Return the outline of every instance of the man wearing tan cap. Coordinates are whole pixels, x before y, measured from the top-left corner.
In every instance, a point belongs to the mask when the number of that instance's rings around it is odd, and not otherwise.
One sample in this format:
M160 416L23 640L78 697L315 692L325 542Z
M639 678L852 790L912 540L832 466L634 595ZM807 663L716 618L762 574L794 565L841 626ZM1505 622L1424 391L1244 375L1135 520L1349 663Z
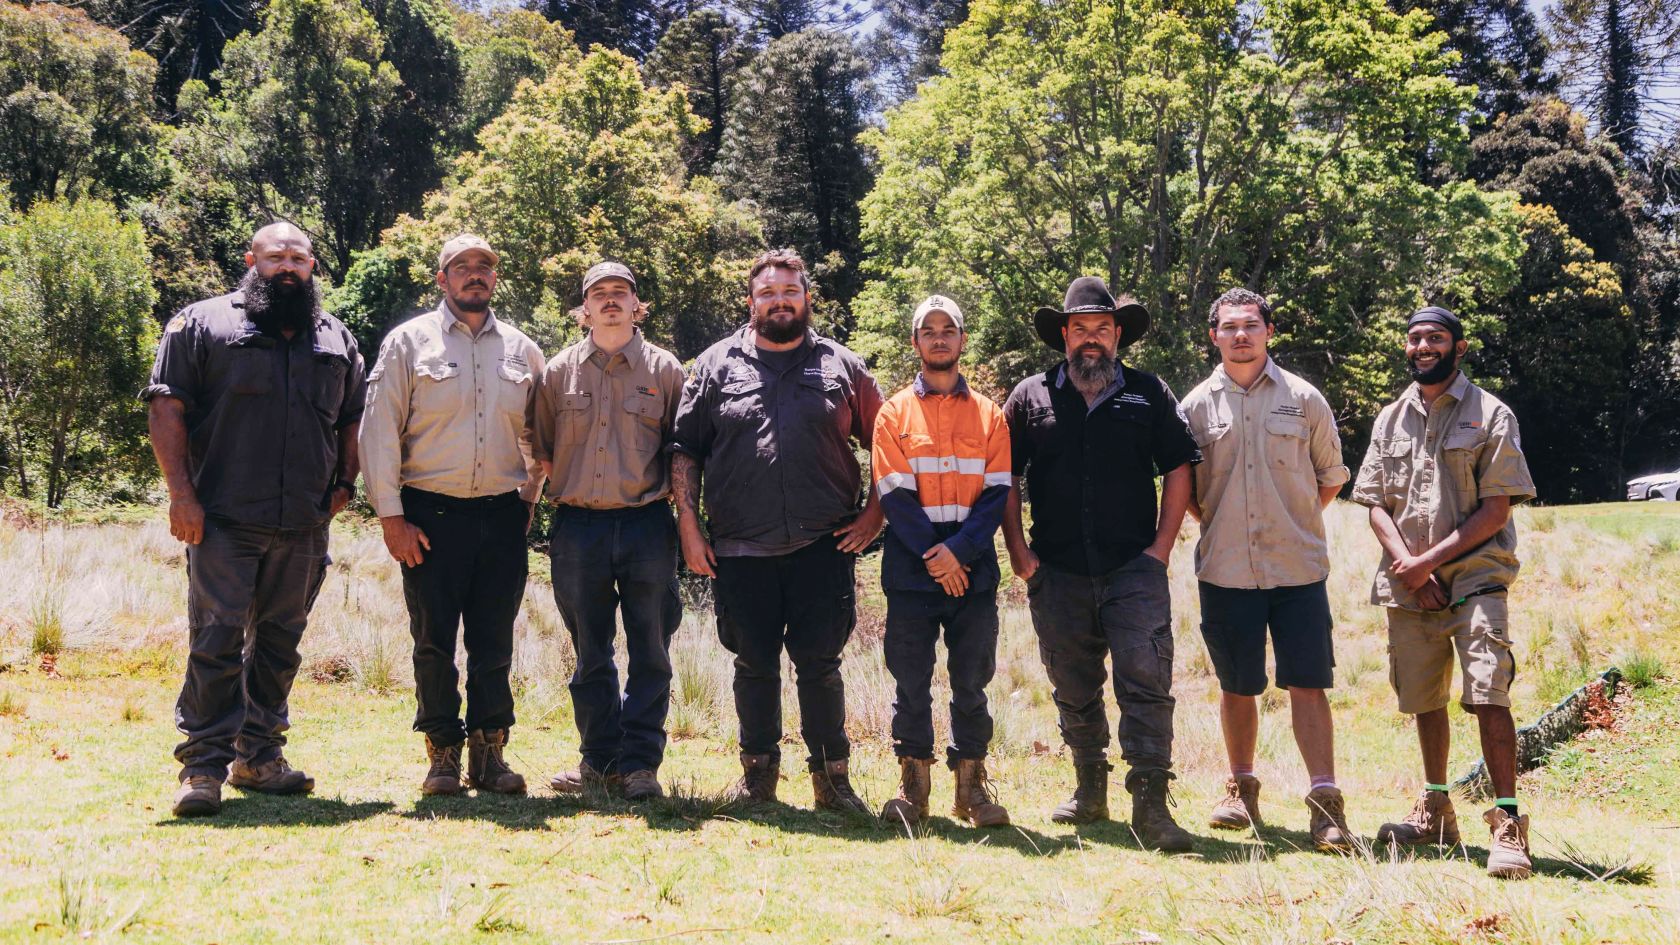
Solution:
M570 687L583 756L576 769L554 776L550 786L563 795L617 787L632 801L663 795L656 775L663 757L672 672L668 647L682 615L676 587L677 534L669 503L670 459L666 450L684 379L682 364L673 354L648 342L637 327L646 309L637 296L635 275L621 262L602 262L591 268L583 279L583 340L558 353L543 370L533 408L534 454L549 475L548 498L555 503L550 542L553 593L577 655ZM621 690L613 652L621 613L628 661Z
M513 626L527 582L526 534L543 473L531 455L527 416L544 356L525 334L495 317L490 308L499 257L482 238L463 234L447 241L439 255L437 282L445 297L437 308L392 329L371 372L360 442L369 501L379 515L388 552L400 563L415 646L413 658L418 707L414 728L424 734L430 767L422 788L427 795L461 792L460 744L469 744L466 786L499 793L523 793L525 780L506 766L502 754L515 715L509 679ZM467 652L466 713L463 727L454 653L458 628Z

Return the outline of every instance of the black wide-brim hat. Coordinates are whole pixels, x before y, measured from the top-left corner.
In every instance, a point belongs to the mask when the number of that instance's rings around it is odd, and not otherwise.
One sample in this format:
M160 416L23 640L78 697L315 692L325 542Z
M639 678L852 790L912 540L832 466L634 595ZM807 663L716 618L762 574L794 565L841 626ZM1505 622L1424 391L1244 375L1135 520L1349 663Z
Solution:
M1094 276L1082 276L1072 281L1066 291L1062 309L1042 307L1033 314L1034 327L1045 344L1058 352L1065 352L1066 346L1061 331L1069 316L1079 314L1113 314L1120 333L1117 347L1122 349L1133 343L1146 332L1152 317L1143 305L1128 295L1113 296L1102 279Z

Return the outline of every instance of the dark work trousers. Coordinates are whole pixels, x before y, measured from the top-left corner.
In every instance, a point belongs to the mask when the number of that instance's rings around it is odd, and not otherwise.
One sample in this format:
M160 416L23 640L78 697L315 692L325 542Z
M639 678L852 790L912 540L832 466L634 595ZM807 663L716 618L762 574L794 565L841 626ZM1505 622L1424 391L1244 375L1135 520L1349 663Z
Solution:
M936 654L935 646L943 629L952 694L950 708L952 745L947 749L947 762L953 769L959 759L984 759L994 728L985 690L994 676L999 623L994 589L958 596L926 591L888 591L886 625L883 645L886 665L897 686L891 730L896 756L923 759L933 759L932 687Z
M176 727L187 738L174 749L184 777L205 775L223 780L233 759L261 765L279 756L286 741L289 693L300 665L299 645L306 623L309 604L320 585L327 543L327 525L297 531L250 526L207 517L201 543L187 548L189 595L189 661L176 709Z
M809 770L820 770L824 762L848 759L850 747L845 731L844 687L841 675L841 653L855 626L854 555L839 551L837 537L827 536L791 553L767 557L718 557L714 593L720 640L735 657L734 691L742 754L778 756L782 727L781 700L781 656L784 646L793 665Z
M510 682L513 624L522 603L528 568L525 540L529 511L516 492L480 498L459 499L404 487L401 493L405 518L424 532L430 544L419 566L401 568L414 646L413 662L418 706L414 728L442 746L460 744L468 731L508 729L515 722ZM455 655L458 630L467 655L466 714L463 728Z
M1119 568L1102 576L1086 577L1043 563L1028 584L1030 611L1058 711L1062 735L1076 762L1104 760L1110 737L1102 695L1106 675L1105 660L1112 658L1112 682L1120 710L1119 741L1124 761L1132 768L1171 768L1174 701L1171 691L1173 646L1170 624L1170 597L1165 564L1142 553Z
M668 502L660 501L642 507L596 510L565 506L556 508L550 535L551 574L555 601L576 650L576 668L569 686L580 736L582 761L601 773L659 769L666 742L665 724L670 700L672 672L669 644L680 622L682 610L676 581L677 533ZM624 689L620 690L614 647L621 608L627 659Z

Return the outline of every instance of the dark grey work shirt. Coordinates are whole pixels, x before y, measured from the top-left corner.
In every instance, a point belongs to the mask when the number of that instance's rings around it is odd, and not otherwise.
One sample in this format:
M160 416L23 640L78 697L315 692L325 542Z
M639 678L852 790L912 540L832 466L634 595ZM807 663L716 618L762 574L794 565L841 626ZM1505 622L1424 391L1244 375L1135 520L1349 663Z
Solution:
M242 292L237 292L192 304L170 321L161 339L149 385L141 393L142 401L165 395L183 401L189 440L190 475L206 514L239 524L286 529L306 529L325 523L339 459L339 430L361 419L365 391L364 366L352 334L337 318L323 314L310 332L298 333L291 340L263 334L245 316Z
M854 439L867 451L883 397L861 359L837 342L809 332L803 345L783 358L757 349L749 326L712 346L696 360L686 381L674 424L672 449L694 456L704 467L704 495L711 540L720 556L770 556L792 552L838 529L857 515L861 496L861 468L850 441Z

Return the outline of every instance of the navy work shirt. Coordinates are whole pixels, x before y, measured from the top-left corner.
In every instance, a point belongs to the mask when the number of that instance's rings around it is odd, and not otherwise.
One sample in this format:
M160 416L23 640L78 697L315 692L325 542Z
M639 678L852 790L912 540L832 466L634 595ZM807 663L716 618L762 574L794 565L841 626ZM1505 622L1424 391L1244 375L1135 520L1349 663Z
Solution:
M808 331L804 344L784 356L758 351L750 325L712 346L695 361L685 385L674 423L672 449L693 456L704 468L703 494L711 539L718 556L769 556L789 553L837 530L857 515L861 493L860 465L849 440L855 439L867 450L883 397L861 359L837 342Z
M326 522L339 460L339 430L361 419L365 391L364 366L352 334L338 319L323 313L308 332L298 332L291 340L263 334L245 315L243 293L237 292L192 304L170 321L161 339L149 385L141 393L142 401L165 395L183 401L189 440L189 470L198 498L208 515L239 524L284 529L308 529Z
M1156 477L1187 463L1200 463L1201 455L1170 389L1156 376L1120 364L1116 380L1091 406L1066 376L1066 363L1022 381L1012 392L1003 409L1011 430L1012 474L1026 477L1026 497L1032 506L1031 547L1041 560L1060 569L1087 576L1105 575L1133 559L1154 542L1157 529Z

